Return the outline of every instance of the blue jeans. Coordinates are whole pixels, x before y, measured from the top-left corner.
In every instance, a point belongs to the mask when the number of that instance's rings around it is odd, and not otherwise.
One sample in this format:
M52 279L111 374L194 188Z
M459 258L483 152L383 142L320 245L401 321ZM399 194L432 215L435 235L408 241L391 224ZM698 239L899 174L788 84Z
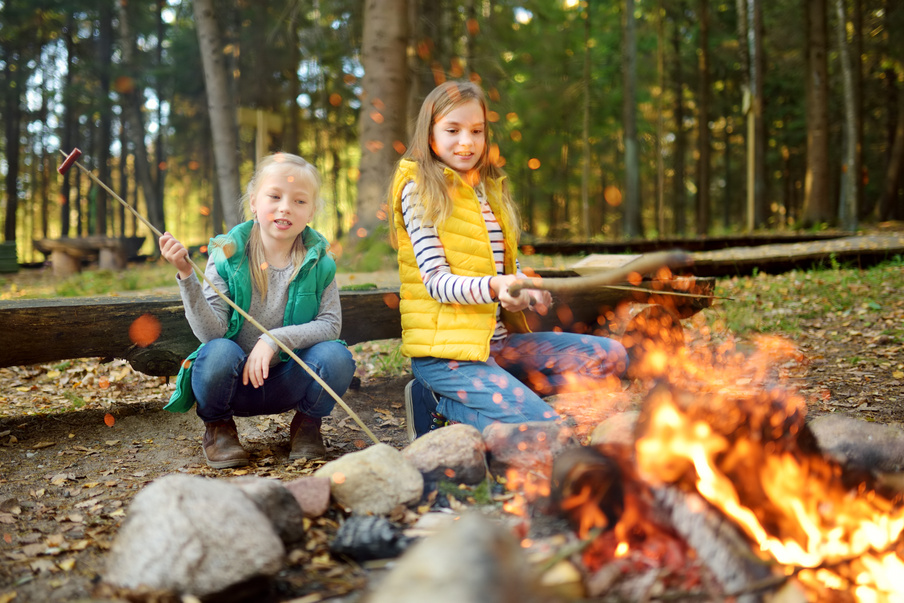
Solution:
M615 340L596 336L554 332L511 334L506 339L492 344L487 362L471 361L456 361L432 357L411 358L414 377L439 396L438 411L451 421L469 424L482 431L488 425L495 422L513 423L556 420L560 417L540 396L592 388L608 377L619 378L627 369L627 355L624 347Z
M251 416L283 413L293 409L311 418L321 418L330 414L336 402L298 363L291 359L271 367L268 377L260 388L242 384L242 372L247 357L239 345L228 339L215 339L203 346L192 367L191 384L197 403L197 412L202 421L209 422L227 419L233 416ZM343 344L329 340L295 352L337 395L342 396L351 382L356 366L350 351Z

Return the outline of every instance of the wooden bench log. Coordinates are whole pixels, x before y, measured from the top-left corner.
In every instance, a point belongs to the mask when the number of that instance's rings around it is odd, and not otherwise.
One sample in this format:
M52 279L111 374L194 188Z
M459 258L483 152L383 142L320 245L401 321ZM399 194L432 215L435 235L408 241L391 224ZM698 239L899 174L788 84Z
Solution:
M123 238L100 236L90 236L79 238L64 237L56 239L39 239L34 241L34 248L44 254L50 256L54 276L63 277L79 272L83 261L97 259L99 268L111 270L121 270L126 268L129 257L134 256L144 242L145 237L127 237Z
M0 367L45 363L83 357L124 358L138 371L151 375L167 376L176 374L183 359L199 345L185 318L181 298L176 294L163 296L93 297L0 301L0 332L4 333L4 345L0 347ZM528 312L531 328L538 331L561 330L572 332L607 334L619 328L619 322L631 314L618 309L633 303L665 303L681 317L687 317L710 305L714 279L697 279L692 292L704 297L667 297L653 288L670 288L662 282L644 284L648 291L631 291L612 289L577 294L558 300L549 316L541 317ZM350 346L360 342L401 337L398 290L377 289L366 291L340 291L343 316L341 338ZM130 327L143 315L152 315L160 325L159 338L142 348L130 339Z

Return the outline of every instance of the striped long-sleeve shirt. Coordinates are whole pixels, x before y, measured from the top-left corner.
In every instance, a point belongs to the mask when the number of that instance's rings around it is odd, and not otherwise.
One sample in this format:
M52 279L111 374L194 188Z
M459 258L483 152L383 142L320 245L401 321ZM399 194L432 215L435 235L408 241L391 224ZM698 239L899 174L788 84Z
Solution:
M490 289L491 276L473 277L452 274L441 242L434 226L423 222L421 217L411 210L418 195L414 181L409 181L403 189L401 203L404 223L411 240L415 256L422 279L430 296L442 303L473 304L494 303ZM483 186L478 185L475 189L487 227L497 274L504 274L504 237L500 226L486 198ZM501 339L506 336L507 331L501 320L499 307L497 307L496 324L493 340Z

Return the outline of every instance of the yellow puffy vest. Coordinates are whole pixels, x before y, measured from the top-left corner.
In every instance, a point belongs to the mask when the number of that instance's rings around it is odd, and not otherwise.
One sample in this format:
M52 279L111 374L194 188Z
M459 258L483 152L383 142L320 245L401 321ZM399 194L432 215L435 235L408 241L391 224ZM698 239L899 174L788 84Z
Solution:
M392 183L393 221L398 240L398 256L400 280L400 306L402 330L402 354L408 357L435 357L454 360L485 361L489 358L490 339L495 329L497 304L450 304L438 302L429 295L420 274L410 238L405 227L401 206L401 192L408 182L414 180L418 169L415 161L401 160ZM448 220L436 228L452 273L471 277L496 276L496 270L489 236L475 191L453 170L446 168L445 173L453 200L453 210ZM517 242L500 206L502 181L492 180L484 183L488 202L500 224L505 240L505 274L514 274ZM503 323L512 332L529 332L522 312L512 313L502 310Z

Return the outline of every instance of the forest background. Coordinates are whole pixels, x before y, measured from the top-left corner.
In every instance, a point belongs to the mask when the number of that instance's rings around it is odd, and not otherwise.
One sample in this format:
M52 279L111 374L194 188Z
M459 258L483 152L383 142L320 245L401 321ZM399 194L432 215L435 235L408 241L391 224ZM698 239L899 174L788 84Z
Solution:
M195 246L243 219L237 200L258 156L273 151L294 151L313 161L323 175L327 209L314 223L351 262L370 248L385 245L386 187L423 97L439 82L455 77L477 81L489 92L493 157L505 167L522 213L525 238L596 240L701 236L763 230L839 227L852 232L864 223L904 218L904 7L893 0L803 0L787 3L743 0L321 0L266 2L250 0L0 0L0 82L3 134L0 144L4 245L14 245L20 261L40 261L33 239L94 235L147 237L143 251L154 253L154 238L104 191L73 168L64 178L54 170L74 146L85 151L81 162L158 227Z

